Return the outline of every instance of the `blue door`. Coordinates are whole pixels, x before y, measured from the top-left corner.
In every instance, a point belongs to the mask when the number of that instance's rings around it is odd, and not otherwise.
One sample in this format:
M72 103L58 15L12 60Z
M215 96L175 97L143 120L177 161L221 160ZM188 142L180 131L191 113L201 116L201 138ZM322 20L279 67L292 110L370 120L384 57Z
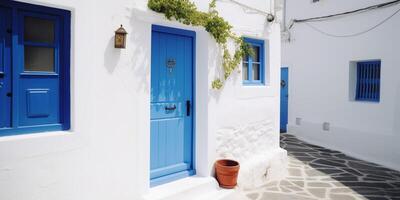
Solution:
M68 11L21 3L14 1L0 1L0 136L47 131L64 130L69 130L69 98L70 28L70 12Z
M288 75L288 68L281 68L281 90L280 113L280 131L283 132L287 132L288 116L288 88L289 84Z
M41 14L30 12L23 12L21 11L18 16L19 33L18 50L19 55L18 59L20 62L14 69L14 78L18 80L18 86L14 85L18 91L18 107L19 108L18 117L19 125L24 126L34 126L48 124L56 124L60 122L60 60L59 47L61 42L60 37L60 21L59 17L46 14Z
M9 128L11 125L11 111L12 91L11 84L12 79L11 62L11 9L0 6L0 128Z
M151 161L150 165L151 169L150 177L152 186L157 185L194 174L193 157L193 109L193 77L194 55L195 34L194 32L153 25L152 30L151 91L151 151Z

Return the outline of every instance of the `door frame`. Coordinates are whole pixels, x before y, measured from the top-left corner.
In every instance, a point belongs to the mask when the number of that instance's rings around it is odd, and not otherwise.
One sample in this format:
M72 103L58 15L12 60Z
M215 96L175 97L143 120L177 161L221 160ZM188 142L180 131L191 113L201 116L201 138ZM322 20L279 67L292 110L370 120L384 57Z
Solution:
M3 6L0 2L0 12L3 12L4 16L4 37L3 35L4 43L4 48L1 56L3 61L2 65L3 69L0 69L0 76L1 74L0 85L2 91L6 90L12 94L13 86L12 82L13 80L13 64L12 60L13 56L12 57L13 43L12 45L13 37L12 32L6 33L6 29L12 30L13 20L13 8L11 7ZM6 112L4 113L0 114L0 118L2 114L5 114L6 118L5 122L8 126L0 127L0 130L8 129L12 128L13 122L12 117L13 117L12 113L13 97L6 97L5 92L2 97L6 102L6 109L1 112ZM7 45L10 45L7 51Z
M285 132L282 132L281 125L282 122L280 120L280 133L287 133L288 130L287 125L288 127L289 111L289 103L288 101L287 104L287 109L286 107L287 115L286 117L288 119L286 120L287 122L285 130ZM284 66L280 68L280 73L282 73L282 68L287 70L287 95L289 96L289 68L288 66ZM280 108L280 116L282 112L282 108ZM282 99L280 100L280 104L281 106ZM280 76L280 79L282 79L282 74ZM280 87L280 91L282 92L282 90ZM289 97L288 96L288 100L289 102Z
M191 37L193 42L192 45L192 95L191 93L192 99L191 107L192 121L192 131L191 129L192 135L192 170L185 173L180 172L162 177L156 178L152 180L150 177L150 164L149 166L149 174L148 172L150 183L150 187L153 187L184 178L190 176L196 175L196 115L196 33L195 31L177 28L167 26L152 24L151 29L151 35L155 31L170 34L188 37ZM152 65L150 62L150 85L151 83L151 73ZM150 41L150 52L152 49L152 44ZM151 131L150 129L149 139L150 139ZM149 157L151 158L150 150L149 152ZM152 147L149 143L149 149ZM149 159L149 164L151 160Z

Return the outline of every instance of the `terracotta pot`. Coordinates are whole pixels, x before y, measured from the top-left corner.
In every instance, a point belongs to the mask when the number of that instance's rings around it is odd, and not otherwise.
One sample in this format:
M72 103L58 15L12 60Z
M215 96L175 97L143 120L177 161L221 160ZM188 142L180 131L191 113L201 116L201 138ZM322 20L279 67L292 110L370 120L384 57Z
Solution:
M237 180L239 169L240 167L238 162L233 160L225 159L220 160L216 161L215 166L216 172L216 176L219 183L220 187L230 189L234 188L237 184Z

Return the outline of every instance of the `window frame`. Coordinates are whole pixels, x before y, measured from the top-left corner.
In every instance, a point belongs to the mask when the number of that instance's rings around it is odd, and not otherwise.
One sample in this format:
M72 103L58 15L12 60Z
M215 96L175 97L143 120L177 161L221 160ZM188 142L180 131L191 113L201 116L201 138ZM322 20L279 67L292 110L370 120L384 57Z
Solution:
M360 61L356 62L356 83L355 98L354 96L355 101L360 102L365 102L378 103L380 102L381 94L381 60L370 60L368 61ZM378 91L375 96L370 92L372 91L360 91L364 84L369 84L372 82L377 82L376 84ZM370 68L374 67L370 65L376 65L375 67L378 67L378 71L375 72L367 71L369 69L360 69L363 68ZM365 78L365 75L361 73L370 73L366 75L366 76L371 76L371 78ZM378 77L374 78L374 74L372 73L378 73ZM365 97L366 95L370 95L370 97ZM368 83L361 83L363 82L370 82ZM360 80L362 79L366 79L367 80ZM360 71L362 70L363 72Z
M248 57L247 61L243 61L245 59L242 59L242 72L243 74L244 68L244 63L248 63L248 72L247 77L248 75L248 80L243 79L243 75L242 77L243 85L248 86L256 86L265 85L266 80L265 75L265 41L263 40L250 38L244 37L244 42L252 46L253 47L254 46L259 47L259 66L260 64L259 74L260 80L253 80L252 74L253 70L253 61L251 56L248 56Z
M23 62L25 58L25 53L24 51L26 46L32 47L36 47L53 48L54 50L54 65L53 71L25 71L25 64L23 63L22 68L20 75L24 76L41 75L46 75L59 76L60 60L59 62L60 52L61 34L62 36L60 27L61 21L60 16L53 15L45 13L42 13L27 11L20 12L18 24L19 28L19 38L22 50L21 54ZM41 19L46 20L50 20L54 22L54 39L53 44L41 42L26 41L24 37L25 27L24 28L25 17L32 17Z
M0 2L0 6L5 7L10 9L12 13L11 25L12 29L11 48L12 54L10 58L11 61L12 77L11 85L13 94L10 113L11 123L11 127L0 128L0 136L5 136L36 133L51 131L66 131L71 129L71 122L70 78L71 52L71 12L67 10L43 6L20 2L6 0ZM58 89L59 93L59 121L55 124L48 124L24 126L19 125L19 106L18 99L21 98L19 94L19 84L18 76L23 77L52 77L57 76L59 81L59 85ZM31 42L25 42L24 37L24 16L37 17L43 19L50 19L56 22L54 27L55 32L53 45L43 43ZM38 71L25 71L24 60L25 55L24 50L25 45L37 47L54 47L54 72Z

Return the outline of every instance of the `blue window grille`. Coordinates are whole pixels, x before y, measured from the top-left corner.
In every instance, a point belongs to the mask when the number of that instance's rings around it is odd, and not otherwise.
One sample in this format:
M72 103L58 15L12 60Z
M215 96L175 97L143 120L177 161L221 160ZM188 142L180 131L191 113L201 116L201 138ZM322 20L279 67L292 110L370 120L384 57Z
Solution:
M0 42L0 62L0 86L0 136L49 131L70 130L70 33L71 15L70 11L18 2L14 1L2 0L0 4Z
M243 84L246 85L263 85L265 82L264 72L265 70L264 45L264 41L262 40L253 39L249 38L244 38L245 42L250 45L254 52L254 56L250 56L248 55L244 56L242 61L243 65L242 68L242 72Z
M357 78L356 95L355 99L356 101L360 101L379 102L380 100L380 89L381 67L381 61L363 61L357 63Z

